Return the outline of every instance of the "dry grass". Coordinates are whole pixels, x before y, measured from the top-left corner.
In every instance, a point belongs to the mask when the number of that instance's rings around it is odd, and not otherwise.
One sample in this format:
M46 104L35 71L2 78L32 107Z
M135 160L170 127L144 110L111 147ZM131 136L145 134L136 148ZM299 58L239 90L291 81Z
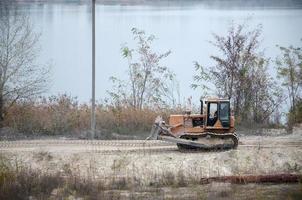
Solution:
M35 101L19 102L14 105L9 111L5 118L4 125L22 133L33 134L58 135L75 134L80 134L90 129L90 104L80 104L76 98L64 94L47 98L41 98ZM149 132L156 116L160 115L167 119L171 112L177 112L170 109L150 109L146 108L142 110L136 110L130 107L124 106L117 107L107 104L98 103L96 107L96 112L97 130L104 132L127 134L135 134L145 132Z
M209 183L204 185L201 181L193 178L186 178L183 169L173 173L168 171L164 173L153 174L152 182L146 184L138 177L131 175L125 176L121 176L116 173L106 178L92 178L95 176L82 177L77 173L67 169L71 167L66 165L66 169L62 172L52 173L43 172L36 169L34 170L28 167L25 167L24 163L16 162L12 165L6 157L0 156L0 199L92 199L187 199L205 199L209 198L216 199L242 199L243 197L250 197L250 199L273 199L278 196L270 196L270 198L266 198L268 194L272 193L270 188L262 189L268 185L255 186L252 191L250 188L254 185L238 187L238 185ZM294 189L281 193L283 197L287 197L287 199L300 199L302 190L294 186ZM245 196L242 192L242 187L251 192ZM44 153L38 154L42 157L48 157ZM277 186L275 190L281 191ZM253 192L258 189L258 192Z
M4 126L12 128L15 136L15 132L31 135L66 135L78 137L87 137L87 131L90 130L90 123L91 109L90 104L78 102L77 98L64 94L62 95L52 96L48 98L41 98L30 101L16 103L10 108L5 116ZM182 106L175 108L145 108L141 110L135 109L126 105L113 105L106 103L97 103L96 108L96 131L103 134L97 134L96 137L105 137L100 139L112 139L111 133L115 133L135 136L144 136L139 138L142 139L148 134L155 119L160 114L166 121L171 113L181 114L185 110ZM248 129L255 130L261 129L271 125L259 125L252 123L248 124L248 123L243 122L236 127L240 130L244 130ZM193 108L194 112L199 112L198 106Z
M130 193L143 193L148 192L154 195L162 194L161 187L181 187L189 185L184 183L183 174L179 174L176 176L172 173L167 173L155 176L156 184L145 186L139 177L126 177L117 175L117 173L108 179L95 179L94 176L82 177L78 174L68 169L71 166L66 166L63 172L49 173L28 167L22 163L16 161L13 165L6 157L2 156L0 158L0 199L27 199L31 197L34 199L65 199L71 197L75 198L80 197L86 199L120 199L120 191L130 191ZM49 155L42 152L37 154L38 159L43 159ZM132 196L132 199L136 199L137 196Z
M31 168L26 168L22 166L15 168L9 164L5 157L1 157L0 162L0 199L24 199L34 195L38 199L46 199L56 187L61 187L63 182L61 177L58 174L52 175L29 169Z

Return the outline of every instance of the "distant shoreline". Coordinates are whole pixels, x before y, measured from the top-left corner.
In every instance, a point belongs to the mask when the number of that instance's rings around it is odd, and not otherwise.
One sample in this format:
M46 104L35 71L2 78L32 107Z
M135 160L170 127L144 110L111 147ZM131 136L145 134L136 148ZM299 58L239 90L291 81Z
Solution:
M267 9L276 8L284 8L293 9L302 8L302 1L296 0L286 1L278 0L280 1L270 0L251 0L247 1L237 0L96 0L97 5L109 5L132 6L142 5L157 6L203 6L209 8L269 8ZM56 4L60 3L63 4L72 3L76 3L81 5L84 4L89 4L91 0L1 0L0 5L7 3L12 4L17 4L36 3L38 4L43 3Z

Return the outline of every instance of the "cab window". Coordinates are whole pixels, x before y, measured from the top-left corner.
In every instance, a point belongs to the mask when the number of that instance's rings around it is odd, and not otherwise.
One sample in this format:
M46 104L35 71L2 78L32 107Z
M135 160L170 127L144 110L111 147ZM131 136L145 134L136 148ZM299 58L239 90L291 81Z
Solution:
M219 118L223 127L229 127L230 125L230 106L229 102L221 102L219 108L220 106L219 111Z
M220 106L220 119L224 121L227 120L229 120L229 103L221 103Z

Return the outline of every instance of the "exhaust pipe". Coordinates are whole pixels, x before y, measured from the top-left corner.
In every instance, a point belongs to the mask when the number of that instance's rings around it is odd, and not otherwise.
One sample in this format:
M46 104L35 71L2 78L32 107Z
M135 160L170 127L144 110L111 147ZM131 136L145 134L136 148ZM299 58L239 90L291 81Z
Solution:
M203 101L204 100L200 99L201 104L200 113L202 116L203 114Z

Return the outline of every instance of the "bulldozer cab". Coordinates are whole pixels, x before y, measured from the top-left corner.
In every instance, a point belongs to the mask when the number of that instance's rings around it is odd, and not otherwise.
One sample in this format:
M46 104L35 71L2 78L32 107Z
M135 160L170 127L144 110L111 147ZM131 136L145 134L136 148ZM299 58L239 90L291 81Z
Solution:
M226 129L230 128L231 115L230 108L230 104L229 100L207 100L209 101L205 101L206 107L206 122L205 124L207 129Z

